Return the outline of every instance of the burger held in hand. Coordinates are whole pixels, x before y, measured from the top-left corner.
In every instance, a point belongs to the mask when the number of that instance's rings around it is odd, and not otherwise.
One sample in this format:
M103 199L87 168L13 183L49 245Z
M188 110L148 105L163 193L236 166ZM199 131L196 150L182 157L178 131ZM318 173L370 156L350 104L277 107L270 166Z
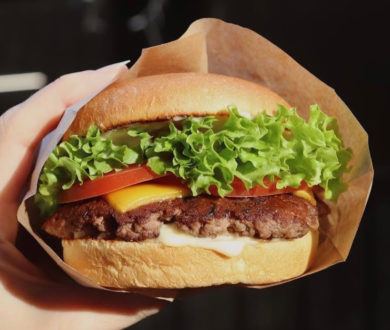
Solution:
M60 143L53 151L42 169L35 201L45 219L43 230L62 240L64 261L101 286L113 288L179 288L241 283L248 284L268 284L299 276L309 268L315 257L319 233L319 218L330 212L324 201L336 199L347 188L342 179L352 152L343 145L335 119L324 114L317 105L311 106L309 119L303 119L279 96L270 90L257 84L236 78L206 73L175 73L138 78L114 83L99 94L81 109Z

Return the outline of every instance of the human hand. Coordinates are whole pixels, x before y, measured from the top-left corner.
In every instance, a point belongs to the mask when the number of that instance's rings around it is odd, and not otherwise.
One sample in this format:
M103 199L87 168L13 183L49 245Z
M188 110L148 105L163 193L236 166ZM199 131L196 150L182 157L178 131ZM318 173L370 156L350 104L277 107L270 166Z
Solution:
M5 329L119 329L135 323L141 319L158 311L165 303L159 300L129 293L118 293L88 288L69 282L53 281L40 269L29 261L14 245L18 226L16 215L21 196L33 164L35 149L45 134L56 126L66 107L86 97L102 85L114 81L117 76L126 70L126 66L121 62L95 71L86 71L63 76L47 86L22 103L10 109L0 117L0 284L0 313L1 327Z

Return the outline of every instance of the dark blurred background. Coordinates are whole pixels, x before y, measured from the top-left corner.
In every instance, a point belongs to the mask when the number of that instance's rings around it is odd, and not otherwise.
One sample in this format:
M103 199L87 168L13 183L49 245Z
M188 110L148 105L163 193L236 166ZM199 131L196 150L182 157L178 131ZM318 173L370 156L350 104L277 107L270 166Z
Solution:
M388 100L390 91L389 20L390 9L387 1L376 0L361 2L350 0L324 1L240 0L210 0L206 1L156 0L142 1L132 0L71 0L63 1L41 0L1 0L0 7L0 75L36 72L36 74L24 76L25 86L18 85L19 76L0 76L0 113L25 99L39 86L69 72L95 68L127 59L136 60L142 48L173 40L182 34L193 20L203 17L215 17L250 28L267 38L284 50L315 75L335 89L369 133L372 156L376 172L372 193L358 233L347 261L317 274L283 285L259 291L245 288L224 288L197 295L174 303L158 314L135 325L132 329L370 329L389 329L387 306L390 276L389 243L390 186L389 127L390 111Z

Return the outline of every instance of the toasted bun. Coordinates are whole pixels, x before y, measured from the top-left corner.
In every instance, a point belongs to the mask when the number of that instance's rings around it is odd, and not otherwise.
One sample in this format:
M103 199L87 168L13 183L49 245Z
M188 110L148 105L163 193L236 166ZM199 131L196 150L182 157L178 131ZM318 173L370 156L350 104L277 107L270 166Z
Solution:
M227 257L211 250L197 247L169 247L155 241L147 241L139 243L132 242L86 239L62 240L64 260L77 270L100 285L107 287L124 289L137 288L170 288L201 287L214 285L242 283L256 285L277 282L301 275L309 267L318 245L318 231L311 231L302 238L290 240L279 240L265 241L255 245L246 245L241 254L235 257Z
M173 73L160 75L148 76L114 83L100 93L82 108L64 136L65 141L71 135L85 135L90 125L95 124L103 131L134 122L160 120L167 119L177 116L201 116L225 113L228 105L232 104L236 105L240 112L253 116L265 110L269 113L273 113L276 109L277 104L288 105L282 98L270 90L260 85L241 79L209 73Z

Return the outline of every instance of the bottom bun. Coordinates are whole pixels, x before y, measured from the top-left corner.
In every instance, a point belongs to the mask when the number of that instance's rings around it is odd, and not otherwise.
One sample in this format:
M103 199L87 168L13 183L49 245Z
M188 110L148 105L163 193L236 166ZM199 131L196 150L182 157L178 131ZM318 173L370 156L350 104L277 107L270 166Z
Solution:
M273 283L289 279L300 275L305 272L310 265L318 245L318 231L311 231L300 239L261 241L255 245L247 244L239 256L227 257L217 252L205 248L188 246L180 247L171 247L152 240L137 243L133 242L86 239L64 240L62 242L65 262L98 284L105 287L126 289L135 288L174 288L197 287L226 284L236 284L240 283L255 285Z

